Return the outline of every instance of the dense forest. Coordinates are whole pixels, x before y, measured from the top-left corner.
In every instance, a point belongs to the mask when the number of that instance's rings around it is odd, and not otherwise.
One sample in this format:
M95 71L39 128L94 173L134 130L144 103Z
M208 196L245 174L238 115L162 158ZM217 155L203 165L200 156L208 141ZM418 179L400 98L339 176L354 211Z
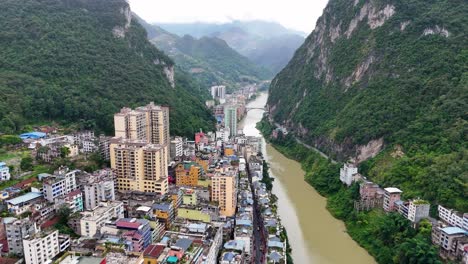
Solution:
M357 158L363 146L381 139L384 145L375 151L378 155L365 161L359 159L361 172L380 185L400 187L404 192L405 198L420 197L464 212L468 212L468 121L468 40L466 34L468 30L468 5L466 1L426 0L405 1L397 0L362 0L358 1L330 0L315 29L284 70L279 73L272 82L268 101L271 119L287 127L297 136L341 161Z
M93 128L101 132L111 133L113 126L113 115L120 107L146 104L151 101L171 107L171 133L182 135L191 135L200 128L210 129L214 126L211 115L202 102L202 95L207 92L199 86L184 72L175 72L175 88L171 83L172 60L152 45L147 39L146 31L131 15L127 1L121 0L81 0L77 1L61 0L6 0L0 2L0 43L2 47L0 53L0 133L18 133L25 124L54 121L66 123L82 123L89 128Z
M221 84L227 85L228 89L232 91L243 84L250 83L257 83L263 80L271 79L273 74L265 68L258 66L245 57L241 55L229 46L224 40L214 37L205 37L195 38L188 34L180 37L165 30L156 25L150 24L139 18L140 23L144 26L148 33L148 37L152 43L169 55L183 71L187 72L203 86L208 87Z

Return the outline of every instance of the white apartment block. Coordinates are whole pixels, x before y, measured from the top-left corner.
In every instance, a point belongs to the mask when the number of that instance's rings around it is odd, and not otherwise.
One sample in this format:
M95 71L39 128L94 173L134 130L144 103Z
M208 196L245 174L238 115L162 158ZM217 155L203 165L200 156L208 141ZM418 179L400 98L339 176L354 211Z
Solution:
M345 163L343 168L340 169L340 181L348 186L349 186L352 184L353 180L353 176L358 173L358 168L353 164Z
M57 256L60 252L59 239L59 234L58 229L46 235L39 234L31 236L23 239L24 257L26 264L39 264L52 263L52 259Z
M9 249L9 253L16 254L22 256L23 254L23 238L31 236L38 232L38 229L35 222L30 220L29 218L19 219L11 217L7 217L3 219L3 223L5 226L5 230Z
M183 138L181 137L176 137L170 141L170 154L171 160L175 158L175 157L179 157L183 155Z
M468 213L464 213L463 215L452 209L448 209L440 205L438 207L439 218L452 226L458 227L468 231Z
M77 189L76 175L80 170L75 170L68 172L68 169L57 172L59 175L54 175L43 180L43 192L45 199L53 203L55 199L59 197L67 194L72 191Z
M113 218L124 218L124 211L123 202L115 201L111 201L113 202L100 203L98 207L91 211L86 211L82 213L83 216L80 221L81 235L85 237L93 237L102 226Z
M0 181L5 181L9 180L11 176L10 175L9 167L4 162L0 162Z

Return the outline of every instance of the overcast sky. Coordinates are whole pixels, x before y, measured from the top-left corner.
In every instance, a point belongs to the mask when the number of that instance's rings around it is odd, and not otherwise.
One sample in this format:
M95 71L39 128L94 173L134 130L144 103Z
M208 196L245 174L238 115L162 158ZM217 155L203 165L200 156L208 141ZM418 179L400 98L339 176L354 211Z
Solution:
M132 11L148 22L152 23L163 22L193 22L197 21L206 22L228 22L232 20L252 20L256 19L279 22L285 27L309 33L314 29L316 21L321 14L328 0L129 0Z

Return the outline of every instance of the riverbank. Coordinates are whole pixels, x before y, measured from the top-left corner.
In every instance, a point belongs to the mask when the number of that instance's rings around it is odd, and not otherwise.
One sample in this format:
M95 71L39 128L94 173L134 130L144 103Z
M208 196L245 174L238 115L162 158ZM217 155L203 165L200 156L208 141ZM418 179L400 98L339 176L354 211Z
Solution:
M249 111L246 117L239 127L244 129L244 135L262 137L262 151L264 158L269 164L269 174L274 180L272 187L272 192L277 198L277 211L289 239L289 244L292 250L291 255L295 263L308 264L334 264L338 263L359 264L374 264L375 260L345 232L346 228L343 222L333 217L326 209L326 199L322 196L309 184L304 184L305 173L298 162L288 158L279 152L264 140L256 126L263 116L264 111L256 108L261 108L266 104L268 93L262 93L246 107L255 108Z
M339 180L339 169L341 165L330 160L298 143L291 135L281 135L276 139L270 138L274 127L263 119L257 127L272 146L288 157L299 161L306 172L305 181L315 188L320 194L327 198L327 208L332 215L345 223L347 232L358 244L364 248L380 263L439 263L436 249L432 245L430 239L431 226L424 223L417 231L410 226L410 222L396 213L386 214L379 210L375 210L368 212L356 212L353 208L353 201L359 197L359 186L355 184L349 188L344 187Z

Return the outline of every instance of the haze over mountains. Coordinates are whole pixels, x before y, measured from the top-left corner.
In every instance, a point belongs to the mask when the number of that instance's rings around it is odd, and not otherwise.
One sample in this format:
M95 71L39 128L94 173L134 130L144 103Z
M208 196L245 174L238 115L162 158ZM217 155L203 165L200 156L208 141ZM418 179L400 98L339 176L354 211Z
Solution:
M259 66L240 54L229 46L224 40L216 37L194 37L188 34L181 36L171 33L163 29L156 25L152 25L139 18L140 22L146 29L148 33L148 39L157 47L162 50L175 60L177 66L189 73L204 86L208 87L212 85L223 84L228 86L228 89L234 89L246 83L258 83L263 80L272 79L273 73L265 67Z
M293 55L295 51L304 41L305 32L296 31L288 29L277 23L272 22L253 20L255 21L234 21L230 23L219 24L211 23L166 23L158 24L160 27L172 33L182 36L188 34L196 38L205 37L216 37L225 40L227 44L241 54L245 56L258 65L264 66L269 69L274 73L278 72L286 65Z

